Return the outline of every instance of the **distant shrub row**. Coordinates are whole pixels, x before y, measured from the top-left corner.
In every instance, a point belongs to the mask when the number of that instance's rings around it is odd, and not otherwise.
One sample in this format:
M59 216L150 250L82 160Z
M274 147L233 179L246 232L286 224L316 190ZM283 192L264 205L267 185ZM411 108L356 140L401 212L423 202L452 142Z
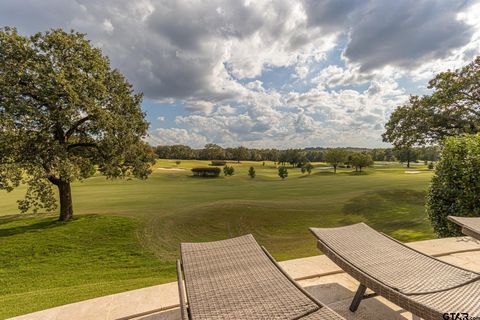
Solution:
M221 171L221 169L217 167L208 167L206 168L200 167L196 168L192 168L191 170L194 176L207 177L218 177Z
M212 160L211 162L211 166L225 166L227 162L224 160Z

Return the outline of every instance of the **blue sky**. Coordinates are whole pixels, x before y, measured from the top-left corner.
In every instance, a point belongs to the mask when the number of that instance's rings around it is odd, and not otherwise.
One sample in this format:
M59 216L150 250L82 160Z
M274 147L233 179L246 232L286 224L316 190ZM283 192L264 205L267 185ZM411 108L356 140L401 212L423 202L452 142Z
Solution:
M387 146L380 140L383 127L394 107L405 102L410 94L427 94L427 80L440 71L461 67L480 53L480 0L450 1L321 0L277 1L170 0L106 1L80 0L73 1L53 0L2 0L0 4L0 25L16 27L24 35L55 28L72 29L82 32L110 58L112 65L123 72L136 90L144 93L143 108L151 125L147 140L152 144L186 144L198 148L209 142L228 146L271 147L344 146L374 147Z

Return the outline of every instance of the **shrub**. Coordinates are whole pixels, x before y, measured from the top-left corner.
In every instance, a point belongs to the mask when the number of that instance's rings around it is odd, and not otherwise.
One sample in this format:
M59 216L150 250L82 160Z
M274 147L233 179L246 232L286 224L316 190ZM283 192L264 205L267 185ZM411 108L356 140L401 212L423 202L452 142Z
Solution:
M431 163L428 163L428 169L433 170L434 169L434 165L433 162L429 162Z
M212 160L211 162L211 166L225 166L227 162L224 160Z
M192 168L191 170L194 176L207 177L218 177L221 171L220 168L216 167L209 167L207 168Z
M459 228L455 225L447 220L447 215L466 216L480 216L480 169L480 134L460 137L450 137L445 140L441 159L436 166L436 170L431 183L427 197L426 209L434 230L440 237L461 235Z
M278 174L282 179L282 180L286 178L287 176L288 178L288 171L286 167L283 166L278 169Z
M311 174L313 167L313 165L309 162L304 166L302 168L302 172L303 174L305 170L308 174Z
M250 167L248 173L248 174L252 179L255 178L256 174L255 168L254 167Z
M177 166L181 164L181 161L178 160L176 161L175 162Z
M225 165L225 167L223 169L224 175L227 176L227 175L231 176L233 175L235 170L233 166L229 166Z

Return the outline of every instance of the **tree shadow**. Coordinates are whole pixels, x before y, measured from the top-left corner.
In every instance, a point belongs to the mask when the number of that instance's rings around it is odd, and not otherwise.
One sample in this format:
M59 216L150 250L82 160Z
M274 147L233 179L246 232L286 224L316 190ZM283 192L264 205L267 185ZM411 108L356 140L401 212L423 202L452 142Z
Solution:
M56 217L47 217L49 218L44 218L40 221L25 225L16 226L9 228L0 228L0 237L6 237L29 232L48 229L57 227L62 226L66 222L58 221ZM4 225L10 222L13 222L19 220L25 219L25 216L19 219L19 215L12 215L14 216L0 217L0 225Z
M429 225L424 208L426 192L406 189L396 189L394 190L386 190L370 191L363 193L347 202L343 205L342 212L344 216L341 220L343 224L350 224L362 221L379 230L390 234L397 233L402 229L419 233L419 236L425 236Z

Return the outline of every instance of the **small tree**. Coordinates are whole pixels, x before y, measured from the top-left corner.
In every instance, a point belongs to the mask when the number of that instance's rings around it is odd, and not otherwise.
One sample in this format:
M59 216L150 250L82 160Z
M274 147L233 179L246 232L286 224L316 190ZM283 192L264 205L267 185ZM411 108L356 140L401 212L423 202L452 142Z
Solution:
M288 178L288 171L286 167L282 166L278 169L278 174L282 179L283 181L287 176Z
M230 166L226 165L223 169L224 174L225 176L229 175L227 176L231 176L233 175L235 170L233 166Z
M313 165L309 162L303 167L301 168L305 168L306 172L310 175L312 171L313 167Z
M337 166L347 161L348 155L348 154L345 150L339 149L329 149L325 154L325 161L331 165L332 165L334 169L334 173L336 173Z
M400 163L402 163L406 162L407 164L407 168L410 168L410 163L417 160L418 152L409 146L406 147L403 147L395 148L394 151L395 156Z
M369 166L373 164L373 161L370 155L364 152L357 152L352 154L350 161L351 165L355 166L355 171L359 171L361 172L363 167L365 167Z
M476 217L480 216L480 134L461 137L450 137L445 140L441 158L436 165L436 170L431 182L427 198L426 210L435 232L441 237L461 235L459 228L446 219L448 215L465 216L469 216Z
M248 174L252 179L255 178L256 174L255 168L252 165L249 169Z
M175 162L177 166L181 164L181 161L178 160L176 161Z
M66 221L73 217L71 182L88 178L97 170L108 178L136 177L143 179L150 173L154 158L152 148L143 142L149 128L141 107L142 95L134 92L133 88L119 71L111 68L108 58L102 55L100 49L93 47L83 34L57 29L27 37L21 36L14 28L0 29L0 188L9 191L23 183L27 185L26 198L18 203L22 212L42 208L51 212L56 206L56 199L52 186L58 187L60 206L59 220Z

